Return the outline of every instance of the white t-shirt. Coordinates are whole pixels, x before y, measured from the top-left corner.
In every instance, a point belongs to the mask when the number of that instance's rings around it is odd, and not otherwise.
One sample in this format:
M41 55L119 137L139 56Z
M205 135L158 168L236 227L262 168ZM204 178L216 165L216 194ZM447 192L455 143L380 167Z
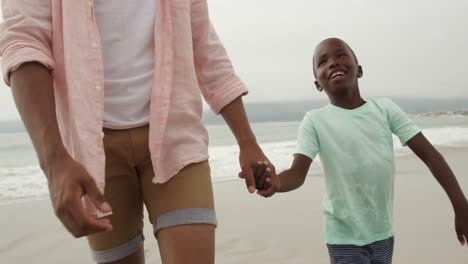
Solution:
M95 0L94 11L101 41L101 46L104 66L104 126L108 128L123 129L144 125L149 122L150 97L153 84L154 60L154 24L156 12L156 0L131 1L127 0Z

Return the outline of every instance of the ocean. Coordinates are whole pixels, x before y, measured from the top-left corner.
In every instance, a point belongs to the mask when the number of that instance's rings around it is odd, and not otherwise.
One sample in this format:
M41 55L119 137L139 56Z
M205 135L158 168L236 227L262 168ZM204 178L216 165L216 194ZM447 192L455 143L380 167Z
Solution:
M15 132L0 132L0 205L16 203L32 200L48 198L47 181L39 167L35 153L28 136L24 130L19 130ZM411 114L413 121L422 128L424 134L434 145L439 146L459 147L468 146L468 112L465 111ZM287 169L291 163L296 144L296 136L300 121L276 121L274 122L256 122L251 124L258 141L263 150L279 171ZM210 136L210 146L209 151L213 182L238 180L237 175L239 171L238 156L238 147L233 136L226 124L208 124L207 129ZM394 136L395 155L411 155L410 149L401 147L398 139ZM321 176L320 160L315 160L310 175L315 176Z

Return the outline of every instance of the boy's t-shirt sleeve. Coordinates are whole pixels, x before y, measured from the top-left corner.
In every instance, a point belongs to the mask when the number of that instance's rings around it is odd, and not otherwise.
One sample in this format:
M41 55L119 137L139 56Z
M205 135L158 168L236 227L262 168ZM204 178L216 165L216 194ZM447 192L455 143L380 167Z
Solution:
M314 126L314 121L311 114L307 113L303 119L300 126L298 130L297 146L296 151L294 155L301 154L306 156L312 159L314 159L317 154L320 150L320 147L316 130Z
M402 145L406 146L408 141L421 131L419 127L415 125L408 115L396 104L393 101L386 99L384 104L386 110L390 128L393 134L395 134L399 139Z

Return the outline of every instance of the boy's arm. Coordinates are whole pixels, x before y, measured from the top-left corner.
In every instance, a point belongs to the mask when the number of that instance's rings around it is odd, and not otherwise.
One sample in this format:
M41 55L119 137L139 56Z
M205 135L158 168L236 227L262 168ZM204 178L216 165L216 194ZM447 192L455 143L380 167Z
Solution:
M307 173L313 160L309 157L301 154L295 154L293 162L290 168L276 175L275 171L268 168L265 173L264 177L266 180L266 182L270 184L269 188L266 190L260 190L256 193L264 197L269 197L278 192L288 192L298 188L304 184Z
M455 213L455 226L458 239L463 246L466 240L468 243L468 203L451 169L443 157L426 138L421 132L409 140L407 144L411 149L427 166L447 194L450 200Z
M278 192L286 192L291 191L298 188L303 185L304 182L309 169L312 162L312 159L304 155L300 154L296 154L290 169L284 171L278 174L280 185Z
M267 190L258 192L260 196L268 197L272 195L276 192L285 192L293 190L300 187L304 182L308 171L313 159L320 151L320 146L316 130L314 124L314 118L313 113L309 112L305 114L298 131L297 147L291 167L277 176L275 170L266 171L267 176L262 177L265 181L271 185ZM266 177L271 173L271 177Z

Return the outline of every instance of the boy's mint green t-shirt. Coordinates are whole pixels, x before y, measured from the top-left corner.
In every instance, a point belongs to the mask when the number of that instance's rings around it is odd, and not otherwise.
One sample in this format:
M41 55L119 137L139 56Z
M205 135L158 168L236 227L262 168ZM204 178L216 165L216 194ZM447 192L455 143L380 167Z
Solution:
M393 222L393 191L395 170L392 133L397 135L403 145L421 131L400 108L389 99L370 99L362 106L353 110L349 110L330 105L320 109L311 111L306 114L299 129L298 136L298 142L296 154L301 154L314 159L318 153L323 167L326 185L326 194L323 202L325 230L325 243L330 244L347 244L360 246L391 237L394 233Z

